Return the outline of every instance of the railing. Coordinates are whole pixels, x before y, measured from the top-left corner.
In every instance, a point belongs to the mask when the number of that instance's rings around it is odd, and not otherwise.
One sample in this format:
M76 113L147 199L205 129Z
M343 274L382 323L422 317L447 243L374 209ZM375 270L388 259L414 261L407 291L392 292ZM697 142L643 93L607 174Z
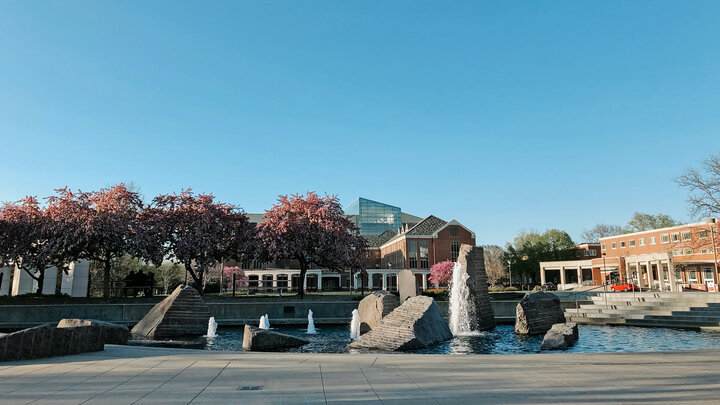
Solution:
M610 284L606 282L602 282L602 285L596 286L592 288L586 290L574 292L572 292L574 295L575 306L576 312L577 313L579 309L579 304L578 295L581 293L586 293L590 291L597 290L601 288L603 288L603 292L605 293L604 299L605 297L605 304L606 310L608 306L607 303L607 286Z

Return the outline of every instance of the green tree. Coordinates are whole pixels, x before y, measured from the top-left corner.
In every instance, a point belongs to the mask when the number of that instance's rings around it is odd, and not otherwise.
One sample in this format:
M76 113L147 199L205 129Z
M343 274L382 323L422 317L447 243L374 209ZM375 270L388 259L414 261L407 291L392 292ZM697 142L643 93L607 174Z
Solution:
M625 228L625 232L628 233L638 232L680 225L680 223L669 216L664 214L659 214L655 215L637 212L636 211L628 222Z
M539 281L539 263L543 261L569 260L574 258L575 244L567 232L557 229L549 229L541 234L535 231L521 231L512 243L508 243L506 247L505 257L511 262L513 272L519 275L525 282L531 283Z

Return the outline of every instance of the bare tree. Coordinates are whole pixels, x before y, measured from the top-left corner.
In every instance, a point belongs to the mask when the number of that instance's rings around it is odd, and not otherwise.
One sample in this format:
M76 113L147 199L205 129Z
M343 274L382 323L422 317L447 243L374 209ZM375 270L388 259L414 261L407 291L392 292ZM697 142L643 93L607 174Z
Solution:
M505 254L502 248L496 245L483 245L484 252L485 270L486 270L487 280L491 285L495 284L502 279L507 277L504 261Z
M688 200L690 207L692 216L698 218L720 214L720 152L716 155L713 155L703 161L700 171L694 168L689 169L675 180L677 184L688 189L690 193Z
M582 231L581 238L583 242L598 243L601 238L622 234L624 228L618 225L606 224L596 224L593 228Z

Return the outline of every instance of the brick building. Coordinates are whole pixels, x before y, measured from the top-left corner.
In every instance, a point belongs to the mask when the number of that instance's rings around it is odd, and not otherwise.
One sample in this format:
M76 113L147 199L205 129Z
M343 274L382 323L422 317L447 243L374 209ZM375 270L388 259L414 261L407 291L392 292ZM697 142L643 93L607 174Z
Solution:
M599 245L601 256L577 263L563 262L544 262L540 264L542 282L560 278L559 285L569 288L572 284L567 276L569 270L574 266L582 265L583 281L588 274L592 274L592 283L597 284L619 280L633 282L644 289L668 291L680 291L684 289L707 290L717 285L718 275L718 260L720 256L720 225L715 219L704 222L693 223L647 231L618 235L600 239Z

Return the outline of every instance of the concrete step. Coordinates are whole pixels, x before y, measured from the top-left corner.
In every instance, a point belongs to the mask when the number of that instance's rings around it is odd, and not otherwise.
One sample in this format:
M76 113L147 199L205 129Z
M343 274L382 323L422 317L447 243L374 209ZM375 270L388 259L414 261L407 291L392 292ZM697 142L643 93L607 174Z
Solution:
M704 327L720 327L720 322L677 322L661 320L637 320L633 319L631 320L627 320L624 324L631 326L654 327L672 328L687 329L693 329L697 330Z

